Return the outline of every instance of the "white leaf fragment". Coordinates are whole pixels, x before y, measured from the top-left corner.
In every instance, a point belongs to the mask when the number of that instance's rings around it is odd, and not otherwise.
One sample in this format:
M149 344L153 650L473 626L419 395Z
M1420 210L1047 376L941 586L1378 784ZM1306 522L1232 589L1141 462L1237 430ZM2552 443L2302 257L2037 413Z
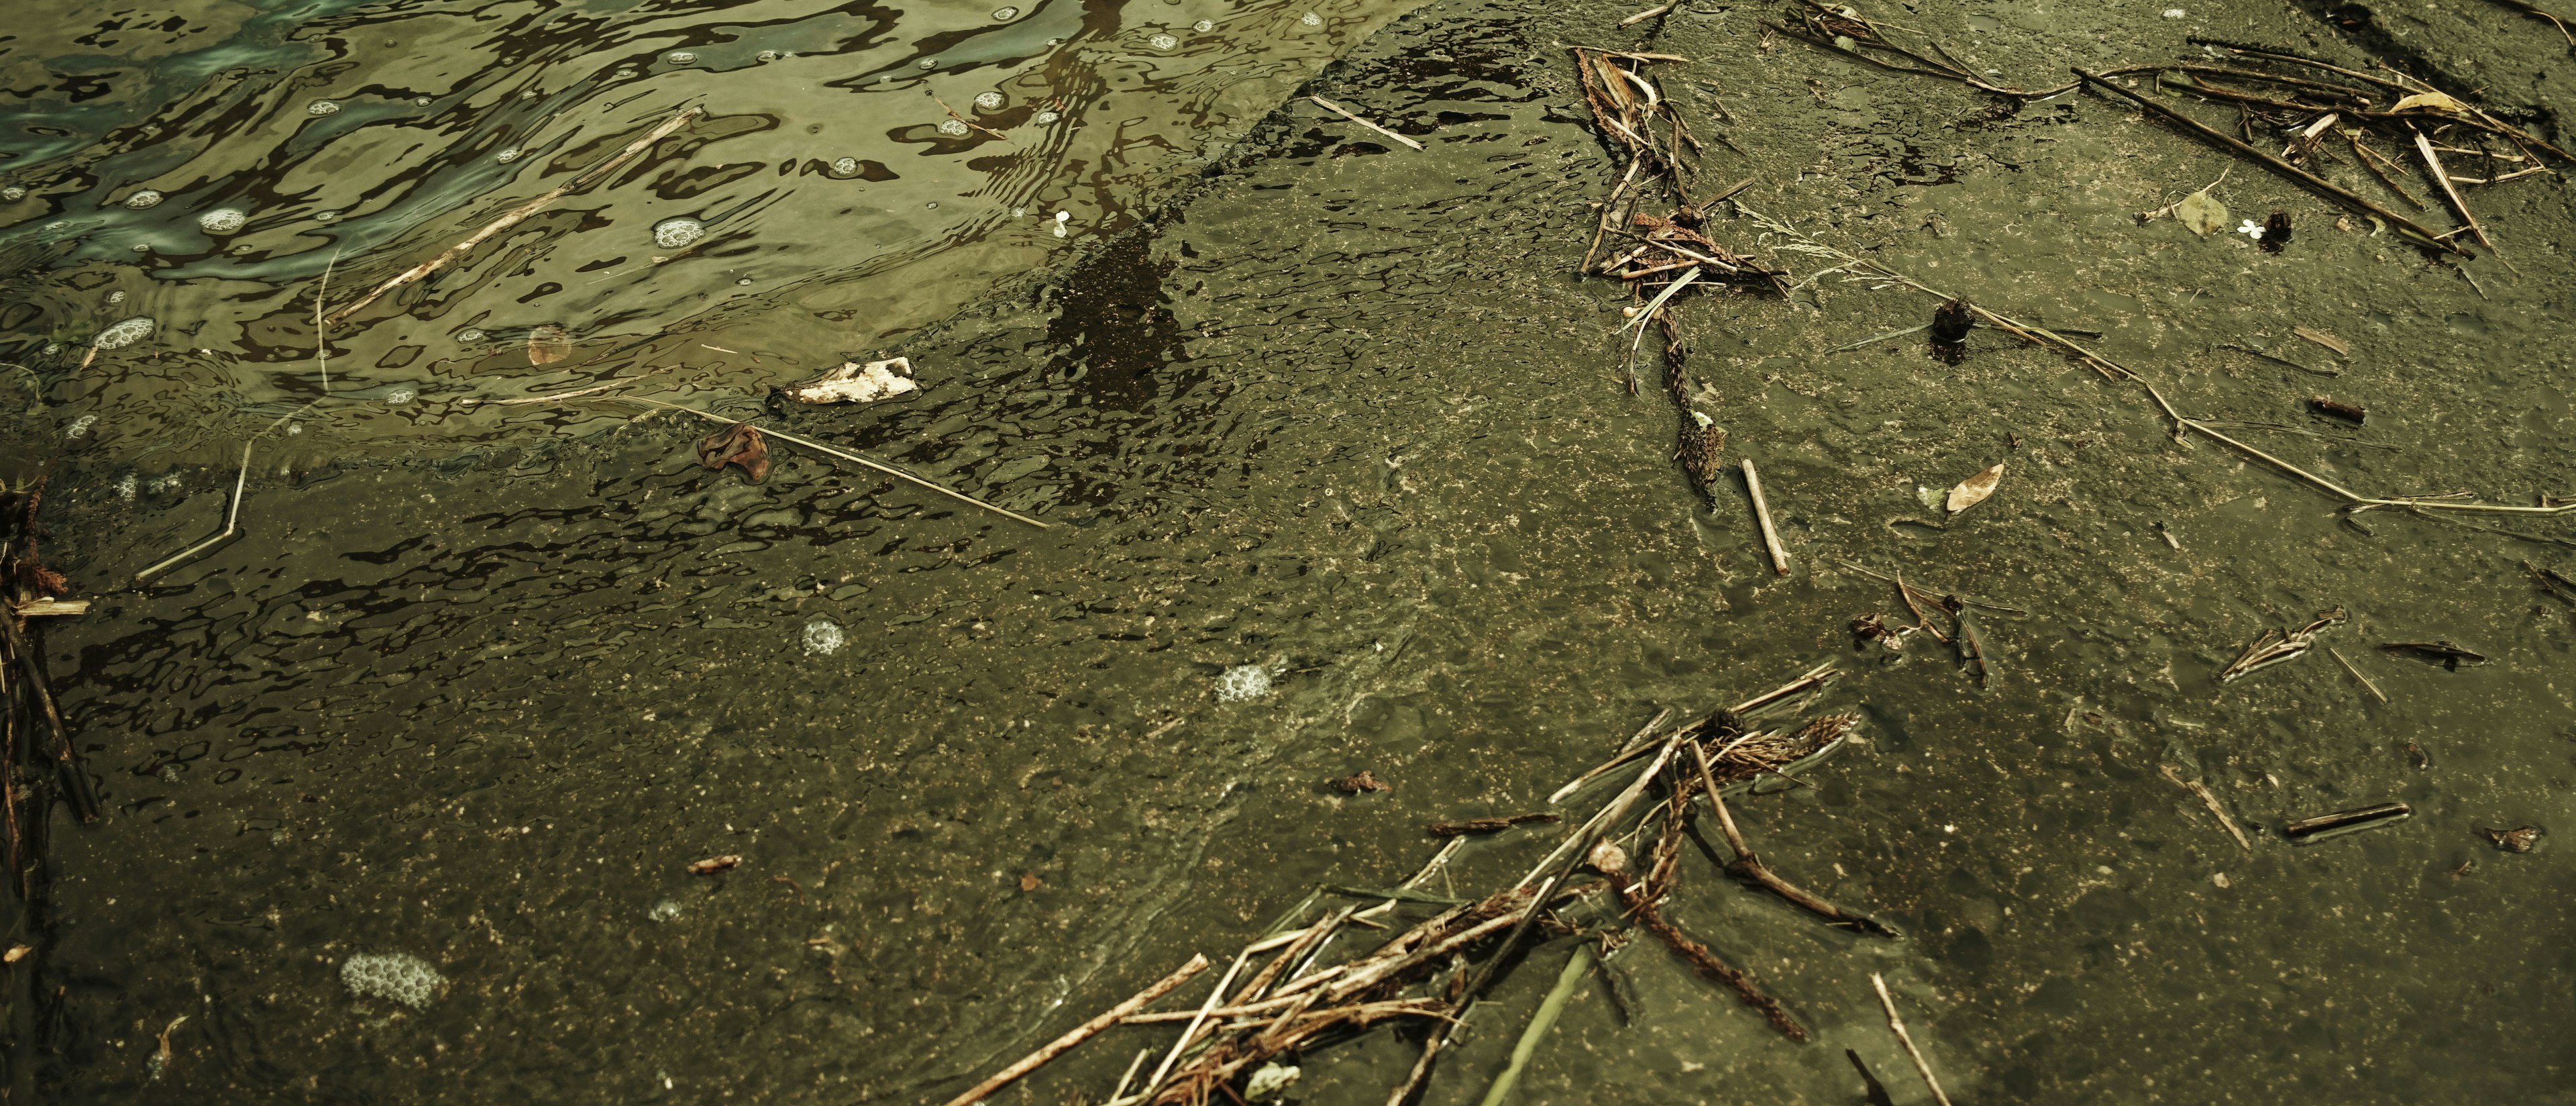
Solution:
M907 357L898 357L869 363L848 362L813 381L784 389L789 398L800 402L818 404L878 401L918 390L918 384L908 375L913 371Z

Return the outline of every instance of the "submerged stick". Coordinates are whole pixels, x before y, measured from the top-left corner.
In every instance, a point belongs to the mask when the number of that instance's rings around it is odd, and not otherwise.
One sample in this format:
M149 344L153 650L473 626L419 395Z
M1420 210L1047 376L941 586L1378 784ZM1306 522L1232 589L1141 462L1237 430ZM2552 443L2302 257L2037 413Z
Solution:
M1905 1049L1917 1070L1941 1106L1951 1106L1950 1102L1934 1075L1928 1062L1918 1048L1902 1022L1886 984L1879 973L1872 973L1871 980L1884 1008L1892 1031Z
M138 586L159 575L234 537L239 532L238 517L246 483L247 471L252 452L252 443L246 441L236 485L224 529L215 535L137 573L134 581Z
M2216 143L2363 214L2372 215L2417 236L2430 247L2465 256L2472 256L2463 248L2400 215L2323 178L2270 155L2237 138L2120 87L2104 77L2077 66L2072 71L2085 80L2179 126L2192 135Z
M1318 96L1309 95L1309 99L1320 106L1341 115L1347 119L1415 150L1420 151L1426 149L1421 143L1362 117L1337 104Z
M766 435L855 463L1041 529L1051 528L1049 524L1011 511L970 495L947 488L889 465L781 430L768 429L761 432ZM611 397L610 402L639 402L686 413L727 425L745 425L745 420L737 420L679 405L642 397Z
M1508 1065L1489 1088L1480 1106L1504 1106L1539 1045L1561 1015L1565 1006L1590 969L1593 961L1593 950L1589 943L1578 943L1576 949L1512 1050Z
M1835 924L1847 924L1883 936L1900 936L1891 927L1865 916L1854 914L1791 884L1765 866L1738 829L1725 802L1704 749L1700 743L1694 742L1689 746L1702 782L1718 814L1722 833L1737 859L1734 867L1790 902Z
M2459 193L2437 155L2429 139L2419 131L2414 134L2415 143L2432 176L2472 234L2484 245L2492 251L2496 248Z
M532 216L559 199L614 172L663 139L701 116L703 108L692 105L626 146L619 154L529 201L511 209L440 254L383 282L353 303L330 316L332 322L342 321L387 293L423 279L463 257L485 241Z
M1120 1019L1175 989L1209 966L1209 961L1202 955L1195 955L1179 969L1096 1017L1059 1037L947 1102L944 1106L971 1106L1112 1025Z
M1139 1097L1150 1097L1159 1087L1181 1055L1193 1041L1213 1010L1221 1005L1233 980L1247 961L1249 953L1240 954L1218 983L1179 1039L1141 1086L1139 1092Z
M2227 814L2214 795L2201 780L2183 780L2171 765L2164 765L2161 770L2168 779L2192 792L2205 806L2223 829L2247 852L2252 852L2250 842L2243 832Z
M2376 699L2384 705L2390 701L2372 680L2363 674L2347 659L2332 647L2328 645L2327 652Z
M1757 469L1750 458L1742 458L1740 465L1768 553L1776 574L1784 576L1790 573L1789 556L1779 538L1763 493Z

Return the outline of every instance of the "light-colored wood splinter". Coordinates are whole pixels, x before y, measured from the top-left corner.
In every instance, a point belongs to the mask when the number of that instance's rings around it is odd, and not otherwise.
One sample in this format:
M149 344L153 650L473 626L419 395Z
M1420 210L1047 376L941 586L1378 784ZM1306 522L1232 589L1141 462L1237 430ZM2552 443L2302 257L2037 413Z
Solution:
M1882 976L1878 973L1872 973L1871 980L1886 1013L1891 1030L1905 1049L1918 1072L1941 1106L1952 1106L1930 1067L1903 1024Z
M1758 472L1753 461L1746 457L1740 460L1740 465L1768 553L1776 574L1785 576L1790 573L1790 559L1778 535L1763 492Z
M2170 765L2164 765L2161 770L2168 779L2192 792L2201 801L2221 827L2231 836L2242 849L2250 853L2252 849L2248 838L2229 816L2213 794L2201 780L2183 780Z
M1351 121L1418 151L1426 149L1421 143L1368 120L1335 103L1318 96L1309 95L1309 99L1315 103L1346 118Z

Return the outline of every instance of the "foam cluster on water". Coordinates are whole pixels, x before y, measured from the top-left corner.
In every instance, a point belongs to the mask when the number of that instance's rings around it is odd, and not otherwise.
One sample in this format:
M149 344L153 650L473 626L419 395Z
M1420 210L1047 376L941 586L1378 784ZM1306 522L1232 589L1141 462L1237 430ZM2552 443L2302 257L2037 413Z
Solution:
M355 954L344 962L341 974L344 983L353 994L397 1002L415 1009L422 1009L448 981L427 962L405 953Z
M247 224L248 213L232 208L220 208L198 215L197 223L207 234L228 235L239 231Z
M134 210L145 210L157 205L163 201L164 195L156 190L142 189L128 196L123 205Z
M1256 663L1236 666L1225 671L1218 679L1216 685L1216 698L1221 703L1229 703L1251 701L1268 695L1273 687L1274 675L1269 665Z
M100 350L113 350L132 344L149 336L157 326L155 320L147 316L136 316L119 321L101 330L91 343Z
M667 249L681 249L693 243L703 236L705 228L698 220L687 218L671 218L657 223L652 230L655 245Z
M842 628L830 620L818 618L806 624L802 632L802 642L806 652L812 655L830 655L840 650L845 643L846 637Z

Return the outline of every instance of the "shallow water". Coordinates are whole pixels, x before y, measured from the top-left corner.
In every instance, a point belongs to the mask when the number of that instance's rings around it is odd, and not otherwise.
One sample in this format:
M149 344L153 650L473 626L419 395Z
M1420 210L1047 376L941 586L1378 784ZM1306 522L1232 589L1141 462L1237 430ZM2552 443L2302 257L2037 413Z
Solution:
M80 440L55 465L52 554L100 609L47 631L48 659L112 807L105 825L54 829L39 1003L20 997L12 1078L47 1101L485 1098L935 1102L1198 951L1222 958L1319 883L1391 884L1432 854L1425 821L1530 810L1664 706L1705 709L1836 659L1847 672L1822 705L1863 711L1865 744L1737 813L1774 867L1907 930L1895 943L1825 929L1690 858L1670 915L1778 993L1820 1038L1796 1047L1644 941L1619 957L1643 1016L1580 991L1525 1080L1519 1101L1860 1103L1852 1048L1903 1104L1930 1101L1886 1031L1867 977L1882 971L1957 1102L2565 1101L2570 996L2562 852L2499 853L2477 828L2567 821L2576 620L2521 565L2572 571L2564 522L2520 539L2382 512L2359 516L2208 441L2176 442L2142 394L1988 333L1952 368L1909 341L1828 352L1925 318L1932 301L1865 281L1685 300L1695 375L1764 483L1796 567L1773 576L1737 487L1701 499L1672 462L1670 405L1616 372L1618 288L1571 276L1616 165L1601 152L1556 42L1621 42L1624 10L1441 0L1357 41L1311 87L1426 142L1409 152L1300 102L1266 115L1147 225L1076 243L1024 283L910 263L924 323L881 344L922 366L917 398L772 416L771 424L880 455L1055 524L1037 531L785 448L767 484L704 470L673 415L550 416L580 436L449 406L404 424L435 460L385 458L395 431L333 419L331 451L265 453L243 511L250 537L139 591L125 577L215 527L230 487L229 457L179 466L127 439ZM2557 180L2480 194L2480 211L2521 271L2472 262L2478 286L2244 167L2219 192L2237 212L2293 211L2303 236L2280 255L2134 218L2216 178L2222 159L2092 97L1986 118L1980 97L1763 36L1754 10L1705 8L1670 21L1656 45L1696 58L1667 87L1728 106L1707 184L1759 176L1747 206L2002 310L2085 328L2197 416L2287 427L2245 435L2365 490L2566 494L2576 455L2565 340L2571 221ZM1912 16L2015 75L2177 52L2195 30L2371 56L2307 12L2261 13L2220 29L2151 12L2048 13L1923 4ZM1903 608L1851 563L1990 601L1991 687L1920 641L1898 656L1854 645L1850 619ZM1477 1102L1568 948L1535 950L1441 1067L1425 1102ZM2462 12L2441 59L2509 104L2551 95L2547 30ZM701 377L646 394L749 411L761 388L842 357L798 342L796 293L776 288L708 313L804 359L773 379ZM1294 1101L1378 1103L1411 1063L1415 1039L1382 1031L1309 1057ZM2323 655L2216 684L2245 641L2339 604L2353 619L2324 638L2388 694L2382 705ZM1098 1100L1152 1031L1100 1038L999 1101ZM417 955L448 981L420 1008L350 992L351 956ZM1516 877L1554 837L1538 826L1470 846L1443 885L1465 893ZM2310 846L2281 840L2287 820L2387 798L2413 805L2410 821ZM1998 495L1952 520L1921 498L2004 460ZM2324 388L2372 407L2363 433L2301 420L2299 399ZM2495 658L2451 672L2376 647L2438 636ZM2244 851L2164 769L2206 783L2252 838ZM449 378L497 399L538 385L522 351L515 370ZM259 420L197 412L193 432L229 448ZM2224 348L2284 350L2344 374L2326 382ZM98 411L54 394L22 434ZM1345 797L1323 783L1365 768L1395 790ZM153 1075L154 1034L184 1011L171 1064ZM2293 324L2339 334L2352 357L2300 345ZM1761 228L1733 217L1712 233L1758 249ZM619 218L639 236L675 207Z

